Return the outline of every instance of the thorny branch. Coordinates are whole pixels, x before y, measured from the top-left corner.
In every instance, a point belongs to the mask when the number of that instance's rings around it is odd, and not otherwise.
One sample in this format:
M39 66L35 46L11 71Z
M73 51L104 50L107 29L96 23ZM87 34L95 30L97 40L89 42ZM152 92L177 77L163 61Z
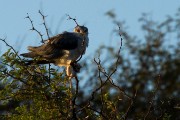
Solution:
M104 86L107 82L108 80L111 84L111 85L118 89L122 94L123 92L123 96L124 94L130 101L130 103L125 113L122 117L122 118L127 119L128 116L134 102L134 98L135 99L137 94L137 90L135 90L135 92L133 96L134 97L129 96L124 90L115 84L114 83L111 77L112 75L111 73L109 76L101 65L100 59L98 57L99 61L97 62L94 58L94 60L98 66L99 74L99 78L101 81L102 83L101 75L100 77L100 72L103 73L104 77L105 75L106 77L107 78L105 82L101 84L98 88L93 91L91 99L92 101L94 98L94 94ZM113 74L115 73L114 71Z
M43 15L41 11L39 9L39 14L41 15L43 20L43 24L45 28L48 39L49 41L50 38L47 26L45 20L45 18L48 16ZM51 64L49 62L48 66L49 72L49 82L50 84L51 74L51 70L50 72L51 68ZM43 42L44 44L44 41Z
M39 14L42 16L43 22L42 24L44 25L48 39L50 38L47 26L45 20L45 18L48 16L43 15L41 11L39 9Z
M78 27L79 25L76 20L76 19L71 17L71 16L67 14L68 18L68 20L73 20L76 24Z
M37 30L34 26L33 22L28 13L26 14L29 15L25 18L29 19L30 22L32 27L30 30L35 31L36 31L41 38L41 42L44 43L45 43L43 39L43 36L40 31ZM43 15L41 11L39 9L39 14L41 15L43 22L44 23L42 23L45 28L48 39L50 39L50 38L47 26L45 20L45 18L48 16ZM48 67L49 72L48 70L49 74L49 81L50 83L51 74L51 70L50 72L51 68L51 64L49 62Z
M34 26L33 22L28 13L27 12L27 17L24 18L30 19L29 20L31 24L31 27L33 27L29 30L36 31L41 38L41 42L44 43L43 36L40 31L37 30Z
M102 66L99 58L97 59L100 61L97 62L94 58L94 60L98 66L99 74L99 79L101 79L100 74L100 73L104 73L102 74L107 78L105 82L99 87L97 91L102 87L103 87L103 86L108 80L111 84L112 85L116 88L118 88L120 92L124 94L124 95L130 99L131 98L127 93L126 94L124 90L115 84L114 83L111 77L115 72L114 71L109 75Z
M116 85L114 83L111 77L117 70L118 64L120 58L120 54L122 47L122 43L123 39L120 32L120 28L118 25L119 30L119 34L121 41L121 42L118 52L118 57L115 64L115 69L111 72L113 73L108 74L102 66L100 58L98 58L98 62L95 58L94 60L98 67L99 72L103 73L104 77L105 75L107 79L111 84L112 85L117 88L120 90L118 91L121 91L126 97L131 98L128 94L125 93L123 89ZM99 77L100 79L100 76Z
M129 96L124 90L115 84L114 83L111 77L112 77L112 76L117 70L118 64L120 57L120 52L122 48L122 40L123 40L121 35L120 32L120 26L119 29L119 33L121 40L121 44L118 51L118 57L115 64L116 65L114 70L109 75L103 67L99 56L97 61L94 57L94 62L95 62L98 68L98 79L99 79L101 84L100 85L100 86L95 89L92 93L88 103L82 107L83 106L80 106L81 110L80 108L77 112L79 112L86 108L87 108L93 111L98 113L100 115L105 119L107 119L107 117L108 116L104 115L103 110L103 105L100 111L96 110L95 111L91 105L91 102L94 100L96 92L97 93L100 89L102 94L102 89L109 81L111 84L111 85L118 89L121 93L123 93L129 100L130 98L130 103L128 108L125 114L124 113L124 118L126 118L127 117L130 110L133 104L133 101L136 96L137 92L137 89L135 92L133 97ZM103 82L102 78L101 73L106 77L106 80ZM103 102L103 100L101 97L101 102Z

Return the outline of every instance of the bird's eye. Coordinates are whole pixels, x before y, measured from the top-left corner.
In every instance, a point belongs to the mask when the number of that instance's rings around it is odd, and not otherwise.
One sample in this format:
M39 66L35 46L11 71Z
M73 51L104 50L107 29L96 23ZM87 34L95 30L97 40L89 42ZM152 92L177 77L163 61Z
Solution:
M84 32L88 32L88 29L84 29Z

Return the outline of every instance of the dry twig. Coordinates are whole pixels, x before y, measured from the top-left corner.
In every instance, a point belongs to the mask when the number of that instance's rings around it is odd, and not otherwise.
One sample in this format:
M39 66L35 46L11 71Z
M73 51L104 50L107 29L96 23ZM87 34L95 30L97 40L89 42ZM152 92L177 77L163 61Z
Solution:
M44 23L42 23L45 28L48 39L49 41L50 38L48 29L46 24L45 19L47 16L43 15L41 11L39 9L39 14L41 15L43 22ZM49 62L48 66L49 76L49 82L50 84L51 74L51 70L50 72L51 68L51 64ZM44 44L44 39L43 42Z
M33 22L28 13L27 12L27 17L24 18L30 19L29 20L31 24L31 29L29 30L36 31L41 38L41 42L44 43L43 36L40 31L37 30L34 26Z
M76 24L78 27L79 25L76 20L76 19L71 17L71 16L67 14L68 18L68 20L73 20Z
M45 19L47 16L43 15L41 11L39 9L39 14L42 16L43 22L42 24L44 25L48 39L50 39L49 32L46 24Z

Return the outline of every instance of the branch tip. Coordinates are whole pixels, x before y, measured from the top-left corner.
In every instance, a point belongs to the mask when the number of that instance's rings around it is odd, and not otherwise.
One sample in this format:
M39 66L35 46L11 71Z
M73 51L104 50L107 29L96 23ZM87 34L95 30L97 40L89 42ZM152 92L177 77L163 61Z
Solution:
M76 18L72 18L70 15L67 14L65 15L69 18L66 20L73 20L76 24L78 27L79 25L76 20Z

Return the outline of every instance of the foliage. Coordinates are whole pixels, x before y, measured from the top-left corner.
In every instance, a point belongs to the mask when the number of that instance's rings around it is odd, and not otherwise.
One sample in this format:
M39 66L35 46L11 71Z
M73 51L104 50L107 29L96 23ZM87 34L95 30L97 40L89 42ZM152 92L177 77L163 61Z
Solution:
M11 48L1 56L0 71L0 111L1 119L84 119L102 120L105 119L111 120L132 119L161 119L165 120L174 119L172 120L180 119L179 115L180 105L180 92L178 88L180 88L180 51L179 49L180 41L177 40L180 38L179 28L180 18L180 12L179 10L176 17L168 17L165 21L158 23L148 19L146 13L140 20L142 23L142 28L145 34L143 42L140 42L137 38L130 35L126 31L121 29L119 36L120 42L126 43L126 50L123 56L122 50L124 46L118 46L118 50L113 46L101 46L97 51L101 56L94 58L93 62L86 59L82 61L83 67L81 71L81 75L71 80L54 68L48 69L48 66L44 66L34 65L26 66L23 59L19 57L16 51L2 39L0 39ZM173 35L174 42L177 45L170 45L169 35ZM116 15L112 17L114 22L119 24L123 29L123 24L115 19ZM84 86L80 85L81 81L85 81Z

